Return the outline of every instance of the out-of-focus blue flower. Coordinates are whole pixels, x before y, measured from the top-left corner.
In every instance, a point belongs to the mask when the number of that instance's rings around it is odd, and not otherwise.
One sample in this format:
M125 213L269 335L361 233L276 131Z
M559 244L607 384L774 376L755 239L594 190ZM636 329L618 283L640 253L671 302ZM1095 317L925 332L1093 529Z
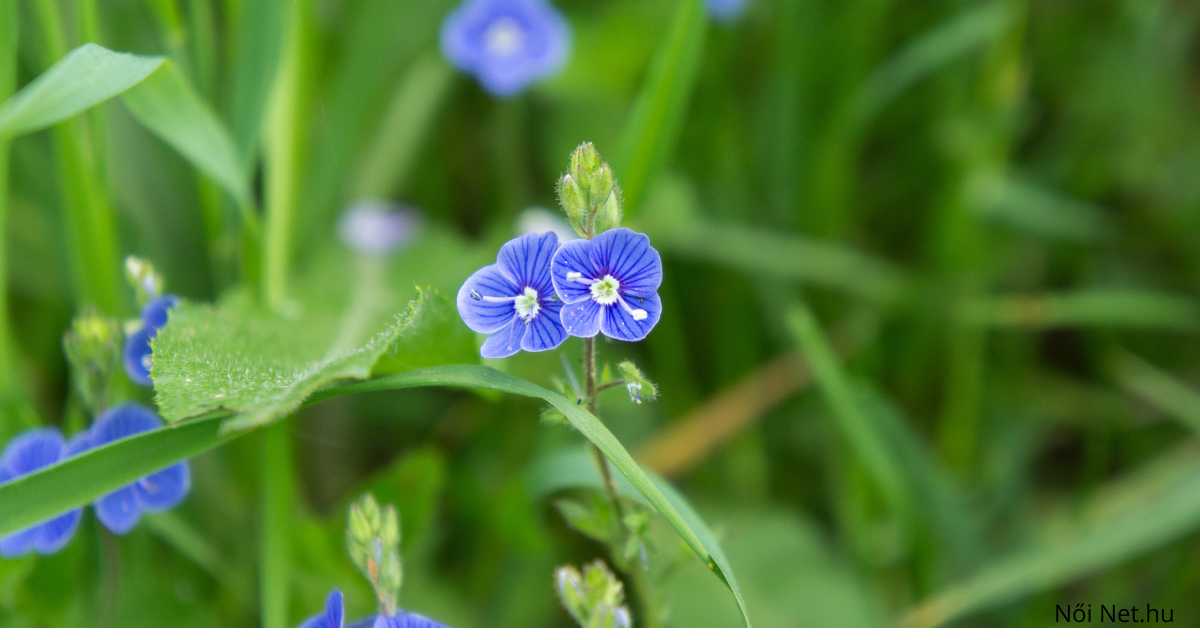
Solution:
M706 2L709 13L715 19L719 21L731 21L739 18L746 8L747 0L707 0Z
M323 611L309 618L300 625L301 628L342 628L344 624L344 606L343 595L340 590L336 589L328 595Z
M353 205L343 215L338 225L340 238L349 247L358 253L374 256L383 256L404 247L411 241L420 226L420 218L413 209L385 202L365 201Z
M144 477L131 484L100 497L94 504L98 519L111 531L118 534L127 533L135 526L143 512L157 512L169 509L180 503L186 496L190 488L190 470L187 462L180 462ZM88 431L87 447L97 447L161 427L162 423L155 413L137 404L127 403L109 410L100 416Z
M127 337L123 353L124 366L128 375L135 383L149 387L152 383L150 376L151 358L151 348L150 341L167 322L169 310L177 304L178 300L174 295L164 295L148 302L143 309L141 315L142 327Z
M400 610L390 616L383 614L377 615L373 624L373 628L445 628L447 625L418 614Z
M457 305L461 317L471 330L490 336L480 349L484 358L504 358L521 351L543 351L555 348L567 338L560 319L561 304L551 283L550 270L551 259L560 245L554 231L541 234L526 234L504 244L498 253L496 263L478 270L466 280L458 292Z
M67 442L56 428L47 427L30 430L12 440L0 457L0 485L60 461L85 449L84 438L75 438ZM33 552L44 554L55 553L65 546L76 530L81 516L81 509L77 508L26 529L11 534L0 539L0 556L14 557Z
M638 341L644 338L659 320L661 313L661 299L657 292L663 277L661 258L645 234L637 233L625 228L614 228L588 240L575 240L563 244L554 257L551 271L554 288L563 304L561 315L563 327L572 336L590 338L601 332L611 338L624 341Z
M508 96L516 93L532 82L558 70L565 62L569 46L569 29L559 12L545 0L466 0L447 17L441 29L441 44L444 55L458 68L474 75L487 91L499 96Z

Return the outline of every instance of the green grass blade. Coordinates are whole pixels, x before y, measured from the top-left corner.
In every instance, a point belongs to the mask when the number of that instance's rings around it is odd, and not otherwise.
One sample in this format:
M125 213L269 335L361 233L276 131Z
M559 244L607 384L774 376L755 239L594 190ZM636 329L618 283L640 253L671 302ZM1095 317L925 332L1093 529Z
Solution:
M813 315L802 303L792 308L787 317L788 327L810 365L814 378L822 390L830 406L842 435L870 475L876 487L900 518L910 516L911 500L911 488L888 449L886 436L861 408L847 377Z
M0 105L0 138L7 138L36 131L67 119L124 92L143 81L163 64L165 58L114 52L94 44L85 44L71 52L2 105Z
M233 43L230 55L233 79L230 119L242 166L249 169L259 145L268 99L281 57L288 5L280 2L264 2L246 0L233 3L237 10L231 12L229 29Z
M1192 444L1149 464L1131 478L1117 481L1104 489L1081 511L1074 504L1044 521L1037 536L1027 545L1001 557L965 581L942 592L911 611L901 622L908 625L932 626L950 623L972 613L1011 602L1021 597L1061 585L1114 565L1196 530L1200 525L1200 501L1195 499L1200 487L1200 469L1195 462L1200 452Z
M294 473L290 431L285 422L265 430L263 437L261 477L262 498L259 543L261 616L263 627L288 627L289 584L291 561L291 529L295 520L293 505L295 501L294 490L296 479Z
M221 432L219 422L229 414L217 414L114 442L0 486L0 534L20 530L87 502L152 472L201 453L233 439L246 431ZM415 370L356 383L332 387L311 396L309 402L344 394L428 387L486 389L542 400L562 413L580 434L597 447L654 509L658 511L702 562L726 584L746 616L740 589L727 560L711 543L702 539L690 522L699 520L670 489L658 485L638 464L601 421L564 396L524 380L487 367L472 365L452 365Z
M615 167L620 178L627 215L637 214L639 205L654 175L660 170L673 147L682 124L684 111L696 80L707 24L707 16L701 0L679 0L675 14L646 77L629 121L623 131L619 155Z
M1172 376L1129 352L1118 352L1109 358L1108 369L1119 385L1163 412L1175 418L1200 435L1200 393L1184 384Z
M1176 330L1195 330L1200 324L1200 305L1190 298L1152 291L1140 290L1097 289L1061 293L1000 296L969 301L961 310L962 319L969 323L1000 328L1044 329L1067 326L1109 328Z
M233 140L224 126L193 89L173 62L167 61L154 73L122 96L124 103L141 124L164 140L224 188L244 211L250 204L248 182L241 167Z

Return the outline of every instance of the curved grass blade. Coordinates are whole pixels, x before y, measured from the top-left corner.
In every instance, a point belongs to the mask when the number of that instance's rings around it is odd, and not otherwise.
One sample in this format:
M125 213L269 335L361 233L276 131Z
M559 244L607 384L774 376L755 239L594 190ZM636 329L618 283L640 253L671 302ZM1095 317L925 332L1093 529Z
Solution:
M0 535L20 530L87 502L145 475L228 442L247 431L221 431L219 423L230 415L222 412L121 440L0 486ZM748 623L742 594L728 562L710 539L704 540L693 525L701 521L670 488L651 479L601 421L565 397L537 385L481 365L454 365L422 369L329 388L310 396L308 403L331 397L356 393L427 387L486 389L542 400L562 413L585 438L595 445L641 495L664 517L688 546L729 588Z
M623 132L617 169L621 179L626 211L635 214L648 186L672 149L683 120L683 112L695 82L707 24L705 10L700 0L679 0L671 25L647 75L629 121Z
M967 323L998 328L1047 329L1066 326L1083 327L1172 330L1181 331L1195 330L1200 326L1200 306L1187 297L1147 290L1096 289L1057 293L1030 294L984 297L967 301L960 311L961 319Z
M11 98L0 106L0 138L9 138L39 130L69 118L122 93L146 79L164 63L165 59L157 56L144 56L114 52L89 42L75 49Z

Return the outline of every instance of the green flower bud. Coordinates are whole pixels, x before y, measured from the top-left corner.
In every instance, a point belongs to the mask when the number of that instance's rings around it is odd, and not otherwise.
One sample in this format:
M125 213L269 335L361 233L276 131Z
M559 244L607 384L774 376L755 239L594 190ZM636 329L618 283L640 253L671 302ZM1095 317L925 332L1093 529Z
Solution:
M582 628L628 628L632 622L628 608L624 605L624 586L600 559L584 566L582 572L569 565L558 568L555 572L555 587L563 606Z
M401 535L398 514L390 504L382 510L371 494L366 494L352 505L349 512L347 528L347 548L352 561L370 582L376 593L381 609L390 616L395 611L399 592L402 585L403 569L400 553Z
M561 178L559 184L559 200L573 228L583 237L590 237L619 225L621 218L621 205L620 190L611 168L602 158L591 143L583 143L571 154L568 173Z
M84 403L94 415L106 408L110 382L119 365L121 353L122 331L120 323L89 309L76 317L63 339L63 345L72 373L71 377Z
M658 392L656 385L647 378L632 361L623 361L618 366L630 398L636 404L640 404L645 400L653 400L657 398Z
M128 256L125 261L126 274L127 280L134 290L139 307L144 305L148 302L161 296L163 289L163 279L150 262L135 256Z

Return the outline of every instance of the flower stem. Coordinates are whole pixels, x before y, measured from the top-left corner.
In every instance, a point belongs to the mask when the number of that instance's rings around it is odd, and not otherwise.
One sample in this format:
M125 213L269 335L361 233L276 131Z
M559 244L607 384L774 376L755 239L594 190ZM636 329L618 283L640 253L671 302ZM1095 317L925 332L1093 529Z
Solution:
M585 388L587 399L587 410L595 416L596 410L598 389L596 383L596 376L597 370L595 348L595 338L586 338L584 342L584 360ZM614 509L620 530L625 533L624 512L612 478L612 474L606 459L598 447L592 444L591 449L594 458L600 471L605 490Z

